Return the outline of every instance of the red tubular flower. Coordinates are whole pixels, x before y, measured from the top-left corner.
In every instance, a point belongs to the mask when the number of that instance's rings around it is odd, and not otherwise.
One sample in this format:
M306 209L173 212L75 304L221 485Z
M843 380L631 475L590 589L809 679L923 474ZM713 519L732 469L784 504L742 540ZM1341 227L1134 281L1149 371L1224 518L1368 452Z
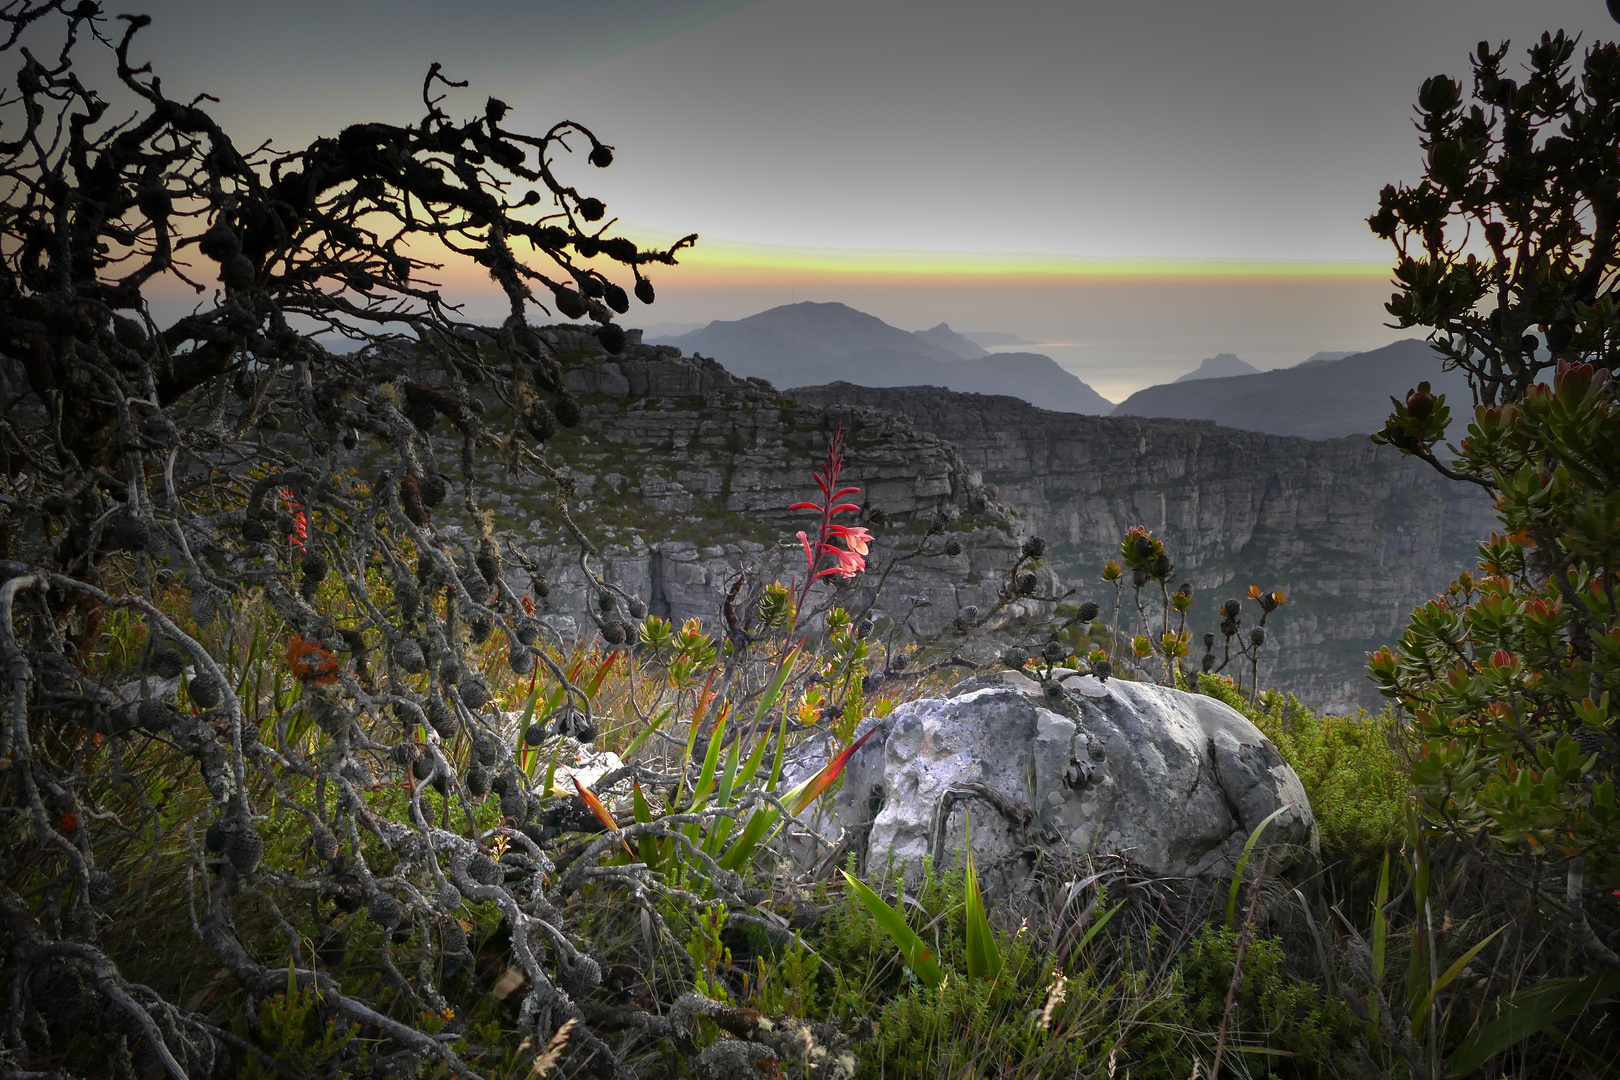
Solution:
M807 563L806 575L799 588L795 610L801 609L810 586L817 580L832 575L852 578L864 570L872 536L864 527L835 524L833 520L838 514L859 512L859 505L841 500L860 491L858 486L839 487L839 478L843 465L843 438L841 425L836 426L829 442L826 464L812 476L822 493L822 501L802 501L788 506L789 511L814 510L821 518L814 541L804 530L797 534L805 551ZM830 557L833 565L821 565ZM843 541L843 546L834 543L834 539Z
M290 487L283 487L280 494L289 509L293 511L293 530L287 537L289 545L301 552L306 549L309 532L307 515Z

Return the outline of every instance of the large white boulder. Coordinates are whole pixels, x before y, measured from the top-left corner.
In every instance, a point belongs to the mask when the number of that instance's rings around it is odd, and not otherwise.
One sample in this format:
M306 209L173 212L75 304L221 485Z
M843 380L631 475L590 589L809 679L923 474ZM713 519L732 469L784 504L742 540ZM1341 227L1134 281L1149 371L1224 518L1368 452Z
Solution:
M975 862L988 887L1008 886L1027 873L1038 849L1057 855L1118 853L1152 874L1198 876L1229 874L1250 832L1277 809L1287 807L1267 828L1262 843L1273 846L1271 869L1316 855L1320 839L1302 782L1263 733L1240 713L1216 699L1144 683L1059 673L1057 686L1045 686L1021 674L1003 672L969 678L945 696L914 701L862 726L880 728L851 759L840 792L817 811L824 836L844 836L872 876L900 872L914 881L931 849L949 867L957 861L970 813Z

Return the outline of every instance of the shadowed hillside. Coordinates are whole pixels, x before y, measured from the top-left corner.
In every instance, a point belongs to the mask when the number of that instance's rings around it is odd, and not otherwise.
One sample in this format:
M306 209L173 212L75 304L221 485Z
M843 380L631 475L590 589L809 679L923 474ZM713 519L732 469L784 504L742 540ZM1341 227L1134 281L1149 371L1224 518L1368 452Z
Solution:
M783 388L845 381L873 387L936 386L964 392L1005 393L1062 412L1107 415L1114 405L1050 358L1036 353L987 354L944 324L918 333L910 333L842 304L805 302L779 307L733 322L717 322L688 334L651 341L715 359L737 376L764 378Z
M1407 339L1382 348L1327 362L1313 362L1297 367L1223 378L1202 378L1154 386L1135 393L1113 410L1112 415L1208 420L1233 428L1318 439L1380 431L1390 410L1390 396L1402 396L1420 381L1428 380L1457 406L1471 403L1466 381L1459 373L1442 371L1440 360L1423 340Z

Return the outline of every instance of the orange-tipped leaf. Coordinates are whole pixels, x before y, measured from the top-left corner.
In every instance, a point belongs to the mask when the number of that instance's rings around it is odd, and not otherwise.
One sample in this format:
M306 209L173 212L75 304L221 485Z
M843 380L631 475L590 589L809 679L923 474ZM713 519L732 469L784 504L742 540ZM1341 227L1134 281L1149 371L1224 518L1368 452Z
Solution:
M612 814L596 795L582 784L576 775L571 777L581 799L608 831L615 832L619 831L619 826ZM627 855L634 859L635 855L621 839L621 844Z
M875 726L832 759L823 769L802 784L784 800L791 815L795 817L807 808L840 777L850 759L879 728Z

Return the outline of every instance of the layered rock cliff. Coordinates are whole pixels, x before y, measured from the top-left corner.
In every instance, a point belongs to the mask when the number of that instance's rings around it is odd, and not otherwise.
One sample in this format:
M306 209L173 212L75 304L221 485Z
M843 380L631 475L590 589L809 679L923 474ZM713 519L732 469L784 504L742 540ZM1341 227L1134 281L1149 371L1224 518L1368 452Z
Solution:
M1083 416L1046 412L1015 398L960 394L928 387L881 389L835 384L791 391L804 404L864 406L903 417L918 429L947 441L1026 525L1053 545L1049 562L1065 580L1106 605L1112 598L1097 576L1128 528L1139 523L1166 540L1182 578L1199 590L1190 625L1197 635L1216 628L1215 607L1251 584L1288 591L1291 602L1274 617L1261 682L1292 691L1317 707L1377 706L1379 700L1362 673L1365 653L1399 636L1411 608L1473 563L1474 548L1495 522L1488 499L1362 436L1316 441L1222 428L1207 422Z
M805 556L794 533L813 526L813 515L787 512L788 505L817 495L810 473L824 461L828 437L836 424L844 425L847 481L864 489L855 501L883 509L888 521L880 526L867 521L876 537L867 575L843 588L840 604L857 611L870 601L879 571L899 552L914 549L938 511L945 511L965 550L955 557L945 555L936 536L930 554L902 563L892 572L873 614L906 617L920 633L938 633L969 603L988 609L1023 538L1017 519L988 495L977 474L948 443L893 415L851 405L795 403L759 380L736 378L713 360L681 357L676 350L635 345L619 358L600 353L592 336L554 327L541 335L567 363L567 383L582 405L584 418L577 428L560 432L547 444L552 459L564 463L578 484L577 517L601 551L597 569L647 600L650 612L680 621L696 616L715 630L724 598L745 567L757 583L803 577ZM522 491L508 491L501 511L514 515L532 514L527 532L551 583L550 611L585 622L592 610L576 550L546 502ZM1032 615L1037 607L1027 602L1013 614Z
M811 521L784 508L814 493L810 473L820 462L833 424L843 423L848 439L847 477L864 489L858 500L889 515L870 564L877 568L919 541L937 510L947 509L966 550L954 559L938 553L899 565L876 611L906 617L923 633L943 629L965 604L990 605L1023 536L1038 533L1051 544L1046 565L1080 594L1110 607L1112 592L1097 576L1130 526L1143 524L1167 541L1181 579L1198 589L1190 626L1198 636L1216 627L1218 603L1254 585L1287 590L1291 602L1273 618L1261 682L1294 692L1315 707L1339 709L1380 704L1363 673L1365 652L1397 638L1411 608L1472 563L1475 545L1494 523L1487 500L1362 437L1315 441L1221 428L1206 422L1049 413L1016 399L925 388L871 389L844 384L779 393L761 380L736 378L714 361L681 357L672 349L635 345L621 358L602 355L593 337L557 327L544 335L568 365L567 380L584 407L585 422L554 437L547 452L573 472L580 486L578 508L609 576L648 600L651 611L679 620L697 616L715 628L725 595L745 567L761 582L802 574L803 558L795 533ZM544 498L513 489L500 511L527 520L533 548L554 584L549 609L588 624L592 609L574 548ZM875 575L869 574L840 600L849 608L863 607Z

